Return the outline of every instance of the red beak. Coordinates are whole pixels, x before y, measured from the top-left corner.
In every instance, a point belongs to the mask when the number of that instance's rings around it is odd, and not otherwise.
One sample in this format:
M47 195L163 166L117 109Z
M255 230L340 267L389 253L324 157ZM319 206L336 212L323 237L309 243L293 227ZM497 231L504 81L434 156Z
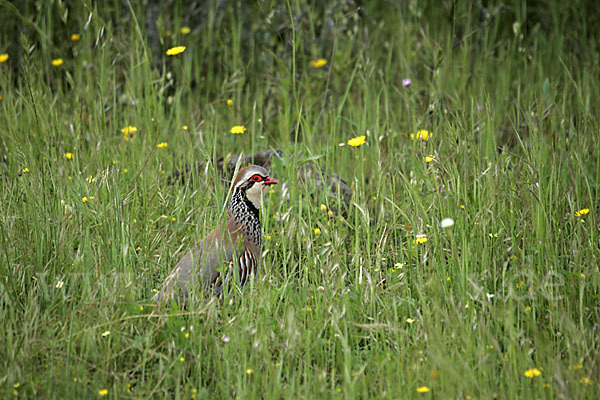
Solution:
M263 180L263 184L266 185L271 185L279 183L273 178L269 176L268 176Z

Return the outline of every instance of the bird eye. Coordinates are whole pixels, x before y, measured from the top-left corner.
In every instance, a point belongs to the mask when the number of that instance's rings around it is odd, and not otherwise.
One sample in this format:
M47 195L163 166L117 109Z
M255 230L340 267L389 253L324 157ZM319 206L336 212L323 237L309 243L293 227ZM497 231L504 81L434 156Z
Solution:
M253 175L251 178L252 181L257 182L261 181L263 179L258 175Z

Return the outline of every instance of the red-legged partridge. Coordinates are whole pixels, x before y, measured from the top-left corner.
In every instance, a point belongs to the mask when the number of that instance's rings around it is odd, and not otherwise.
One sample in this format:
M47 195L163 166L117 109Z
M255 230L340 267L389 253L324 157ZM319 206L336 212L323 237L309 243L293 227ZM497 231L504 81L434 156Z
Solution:
M276 180L268 175L267 169L253 165L239 171L233 183L233 190L224 227L218 227L207 235L197 246L186 253L166 279L159 293L153 297L158 304L184 299L192 288L201 285L217 294L223 290L223 285L233 278L236 267L241 286L245 285L252 273L257 274L261 259L261 245L262 237L259 213L263 195L269 190L270 185L277 184Z

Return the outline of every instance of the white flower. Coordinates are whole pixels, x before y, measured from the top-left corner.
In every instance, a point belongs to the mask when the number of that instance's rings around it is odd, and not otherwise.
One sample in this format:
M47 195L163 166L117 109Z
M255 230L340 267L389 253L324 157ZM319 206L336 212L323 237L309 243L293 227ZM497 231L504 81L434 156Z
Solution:
M440 223L440 227L443 228L448 228L453 226L454 224L454 220L450 218L444 218Z

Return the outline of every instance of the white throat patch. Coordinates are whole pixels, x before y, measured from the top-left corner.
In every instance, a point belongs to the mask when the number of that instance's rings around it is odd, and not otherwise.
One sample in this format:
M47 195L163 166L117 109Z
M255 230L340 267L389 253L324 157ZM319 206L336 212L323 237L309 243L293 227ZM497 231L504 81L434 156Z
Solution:
M258 209L260 209L262 202L262 198L264 193L268 187L261 182L256 182L250 188L246 190L246 196L249 201L251 201L254 206Z

